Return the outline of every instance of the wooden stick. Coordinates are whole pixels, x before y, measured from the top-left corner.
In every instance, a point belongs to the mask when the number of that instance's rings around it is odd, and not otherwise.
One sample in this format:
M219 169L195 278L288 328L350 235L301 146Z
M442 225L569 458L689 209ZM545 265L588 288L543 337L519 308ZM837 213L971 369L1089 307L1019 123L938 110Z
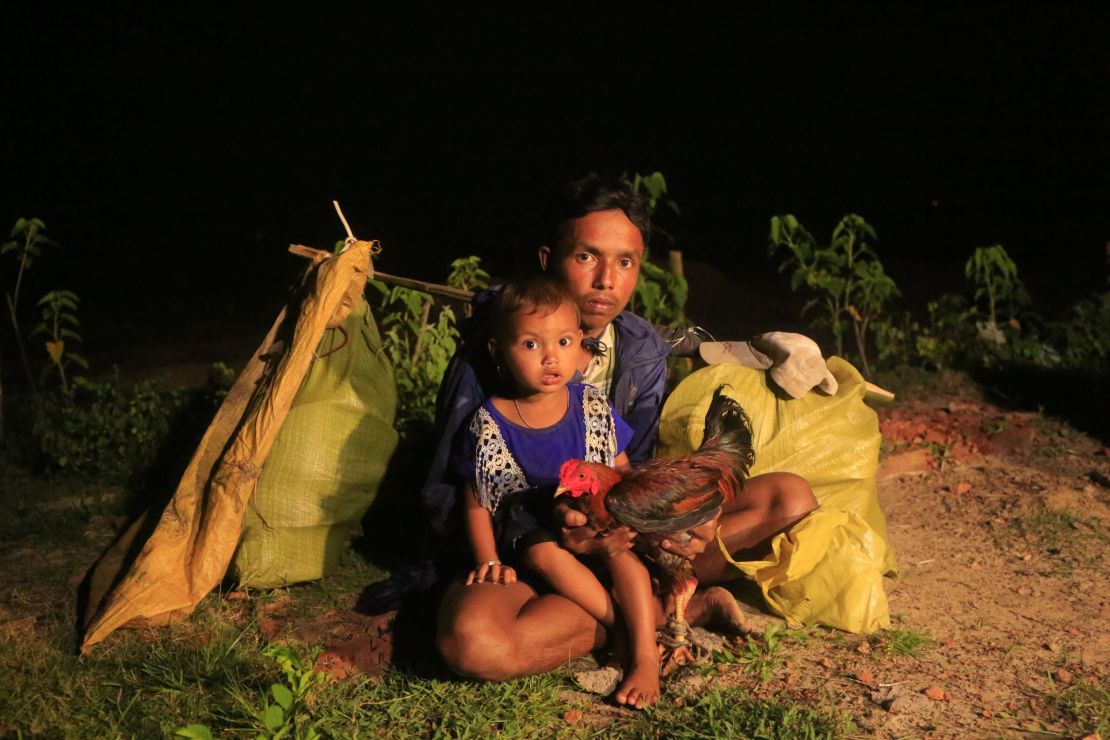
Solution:
M425 301L422 312L420 328L410 362L415 366L418 358L422 350L423 341L428 328L431 308L434 301L430 298Z
M894 402L895 394L872 383L865 381L865 400L888 403Z
M468 302L474 297L475 293L471 291L444 285L379 272L375 272L375 277L385 282L405 287L413 288L428 293L435 294Z
M669 266L672 273L678 276L684 277L684 268L682 252L679 250L669 250L668 255ZM685 313L683 307L677 307L676 318L681 322L685 323Z
M333 199L332 203L347 233L349 241L355 241L355 238L351 229L337 201Z
M471 301L475 292L467 290L439 284L389 274L378 271L374 271L369 277L385 282L467 302ZM297 244L291 244L288 248L290 253L310 259L315 258L318 254L330 255L330 253L315 248Z
M684 268L682 252L679 250L669 250L668 255L669 266L672 273L678 276L684 277ZM686 318L684 308L676 305L676 319L681 323L686 324ZM687 373L691 372L693 368L693 357L684 357L682 361Z
M371 276L387 283L419 290L428 293L455 299L469 303L474 298L474 292L467 290L439 284L389 274L378 271ZM883 402L892 402L895 398L895 394L869 382L865 382L865 396L867 400ZM303 257L312 258L319 254L328 254L322 250L292 243L289 247L289 252ZM677 262L678 268L677 273L681 275L682 265L681 253L672 250L671 255L677 254L677 261L672 257L672 268Z

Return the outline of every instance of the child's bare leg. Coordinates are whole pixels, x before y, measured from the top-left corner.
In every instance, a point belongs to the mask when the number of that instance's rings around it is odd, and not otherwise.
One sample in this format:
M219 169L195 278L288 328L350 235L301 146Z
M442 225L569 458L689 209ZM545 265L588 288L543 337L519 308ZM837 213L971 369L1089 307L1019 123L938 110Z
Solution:
M574 555L554 542L542 542L528 548L523 555L524 564L545 578L554 591L576 603L599 622L608 627L612 627L615 621L615 609L610 595L598 580L595 574Z
M658 606L652 593L649 573L637 556L630 552L624 552L609 558L608 563L613 580L617 601L621 608L628 629L630 640L630 659L625 669L623 680L616 693L616 702L639 708L654 704L660 696L659 667L659 655L655 638Z

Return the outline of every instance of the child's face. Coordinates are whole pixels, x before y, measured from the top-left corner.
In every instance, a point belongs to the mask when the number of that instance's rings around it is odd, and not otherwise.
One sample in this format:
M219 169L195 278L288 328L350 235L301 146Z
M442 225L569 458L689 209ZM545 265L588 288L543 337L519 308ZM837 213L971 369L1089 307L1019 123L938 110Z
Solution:
M511 330L497 349L506 365L506 370L516 382L518 390L526 394L552 393L560 390L568 383L575 372L581 349L582 334L574 306L567 301L554 311L522 309L512 317Z

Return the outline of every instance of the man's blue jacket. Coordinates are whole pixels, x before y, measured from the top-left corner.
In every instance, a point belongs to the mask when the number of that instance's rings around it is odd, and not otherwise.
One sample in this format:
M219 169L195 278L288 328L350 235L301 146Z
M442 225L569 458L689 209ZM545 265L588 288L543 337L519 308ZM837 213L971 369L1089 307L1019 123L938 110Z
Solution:
M613 379L609 396L617 412L633 429L633 437L626 451L633 464L651 458L666 388L668 346L646 320L626 311L614 318L613 324L617 337ZM485 347L467 349L463 347L452 359L442 380L437 398L436 419L438 442L422 492L422 504L433 528L441 533L446 532L463 481L456 479L448 468L448 461L456 436L466 419L494 391L489 382L483 383L470 352L486 352Z

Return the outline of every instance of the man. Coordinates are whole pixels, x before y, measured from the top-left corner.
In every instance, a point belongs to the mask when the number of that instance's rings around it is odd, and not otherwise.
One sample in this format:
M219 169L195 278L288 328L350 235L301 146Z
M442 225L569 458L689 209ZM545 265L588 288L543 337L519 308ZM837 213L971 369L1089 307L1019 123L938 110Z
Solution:
M610 398L618 413L635 431L627 452L633 464L651 458L665 389L669 348L647 321L625 310L635 288L650 224L646 203L625 179L589 176L569 185L560 208L554 248L544 245L538 250L541 268L564 280L578 302L585 339L578 366L584 381L599 387ZM457 498L458 481L451 481L446 471L452 440L462 422L492 391L485 346L464 349L453 358L442 381L437 401L437 428L440 433L439 444L423 492L423 504L434 528L445 532Z
M554 243L539 248L540 267L564 281L578 302L585 340L578 366L585 380L606 391L618 412L635 431L627 452L634 463L651 457L665 390L668 348L649 323L625 310L636 285L649 226L646 205L626 180L590 176L571 184ZM496 681L553 669L604 644L606 631L575 603L555 594L541 594L525 583L465 585L455 581L448 586L440 608L436 642L447 664L459 674ZM725 543L735 555L760 550L768 540L817 506L806 481L788 474L773 474L752 479L745 490L744 502L720 518ZM458 354L447 371L437 401L437 419L442 435L422 499L434 527L446 532L457 499L458 481L451 481L445 471L452 440L463 420L488 395L482 380L480 347L469 358ZM564 546L579 555L629 549L634 534L620 527L603 537L584 526L585 516L565 508L558 511ZM739 576L705 538L681 552L694 558L700 580L711 582ZM691 603L690 620L695 623L702 605ZM636 697L618 697L619 701L636 704Z

